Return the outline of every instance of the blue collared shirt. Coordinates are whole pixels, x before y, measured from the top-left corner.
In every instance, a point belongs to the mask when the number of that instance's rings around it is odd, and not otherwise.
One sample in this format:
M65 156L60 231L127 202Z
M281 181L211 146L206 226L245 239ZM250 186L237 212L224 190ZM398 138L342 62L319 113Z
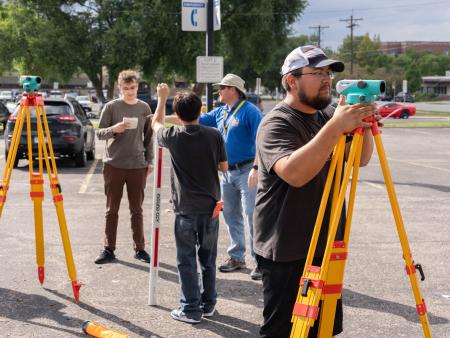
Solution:
M256 106L246 100L235 115L233 114L235 110L243 100L239 100L231 109L226 105L217 108L207 113L201 115L200 120L200 124L216 128L221 132L225 142L228 159L228 163L232 165L255 158L256 148L256 136L259 125L262 118L262 113ZM226 114L226 120L223 119Z

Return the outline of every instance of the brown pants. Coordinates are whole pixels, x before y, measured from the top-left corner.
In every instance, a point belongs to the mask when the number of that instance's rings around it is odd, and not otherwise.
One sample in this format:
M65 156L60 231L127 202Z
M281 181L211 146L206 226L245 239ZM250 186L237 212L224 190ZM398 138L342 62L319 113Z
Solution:
M123 193L123 186L126 184L131 220L131 226L135 250L143 250L145 246L145 242L143 228L143 213L142 206L144 199L144 193L146 182L147 172L147 168L133 169L124 169L116 168L108 164L104 164L103 171L105 195L106 195L105 235L104 246L113 251L115 251L118 221L118 213Z

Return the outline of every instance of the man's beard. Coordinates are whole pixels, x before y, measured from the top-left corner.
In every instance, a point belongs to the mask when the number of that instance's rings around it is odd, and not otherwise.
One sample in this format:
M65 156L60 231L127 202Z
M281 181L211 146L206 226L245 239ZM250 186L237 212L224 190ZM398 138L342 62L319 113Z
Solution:
M318 110L321 110L325 108L331 103L332 99L331 100L331 95L324 97L316 96L312 98L307 96L306 95L302 89L300 88L297 94L300 101L301 102L306 105Z

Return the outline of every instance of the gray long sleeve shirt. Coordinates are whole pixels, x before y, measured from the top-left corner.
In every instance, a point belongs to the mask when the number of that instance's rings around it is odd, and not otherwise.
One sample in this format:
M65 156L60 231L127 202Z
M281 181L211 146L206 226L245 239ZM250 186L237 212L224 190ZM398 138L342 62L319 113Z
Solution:
M152 113L148 104L140 100L136 104L132 105L126 103L121 99L117 99L107 103L101 113L97 135L100 140L106 140L106 150L104 154L103 161L117 168L126 169L146 168L153 160L153 132L151 126L151 121ZM131 118L137 118L137 127L134 129L128 129L120 134L114 134L111 127L122 121L124 117Z

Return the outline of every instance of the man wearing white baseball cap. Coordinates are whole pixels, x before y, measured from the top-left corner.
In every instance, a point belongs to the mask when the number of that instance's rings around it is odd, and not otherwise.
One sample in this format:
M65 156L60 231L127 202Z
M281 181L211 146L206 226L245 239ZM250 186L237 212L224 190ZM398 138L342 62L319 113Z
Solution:
M281 70L282 84L286 92L286 98L264 117L257 136L258 178L258 186L254 216L255 240L254 248L258 265L262 274L264 300L263 323L260 330L261 337L289 337L292 325L291 318L309 246L329 167L330 159L334 146L342 135L359 127L368 128L371 124L362 120L377 113L376 106L372 104L345 105L345 96L340 96L340 101L334 113L328 108L331 101L331 88L334 72L344 71L344 64L340 61L329 59L320 48L313 46L303 46L295 49L287 56ZM326 242L330 212L327 207L320 235L313 264L320 264ZM373 149L373 140L370 132L365 132L361 166L365 165L369 162ZM333 335L342 332L342 303L338 302ZM342 238L346 215L341 218L337 238ZM318 318L308 337L317 337Z
M261 111L254 105L246 100L245 80L234 74L227 74L220 82L213 85L218 91L220 100L224 105L200 116L200 124L216 128L221 132L225 142L229 166L229 170L223 175L221 186L224 203L223 212L230 237L230 244L228 250L229 258L218 268L222 272L231 272L246 267L245 260L246 247L245 242L245 223L248 223L250 232L250 254L254 258L253 243L253 213L255 205L257 172L258 168L255 159L256 146L255 141L257 132L262 116ZM257 280L261 279L261 275L256 265L251 274L251 278Z

